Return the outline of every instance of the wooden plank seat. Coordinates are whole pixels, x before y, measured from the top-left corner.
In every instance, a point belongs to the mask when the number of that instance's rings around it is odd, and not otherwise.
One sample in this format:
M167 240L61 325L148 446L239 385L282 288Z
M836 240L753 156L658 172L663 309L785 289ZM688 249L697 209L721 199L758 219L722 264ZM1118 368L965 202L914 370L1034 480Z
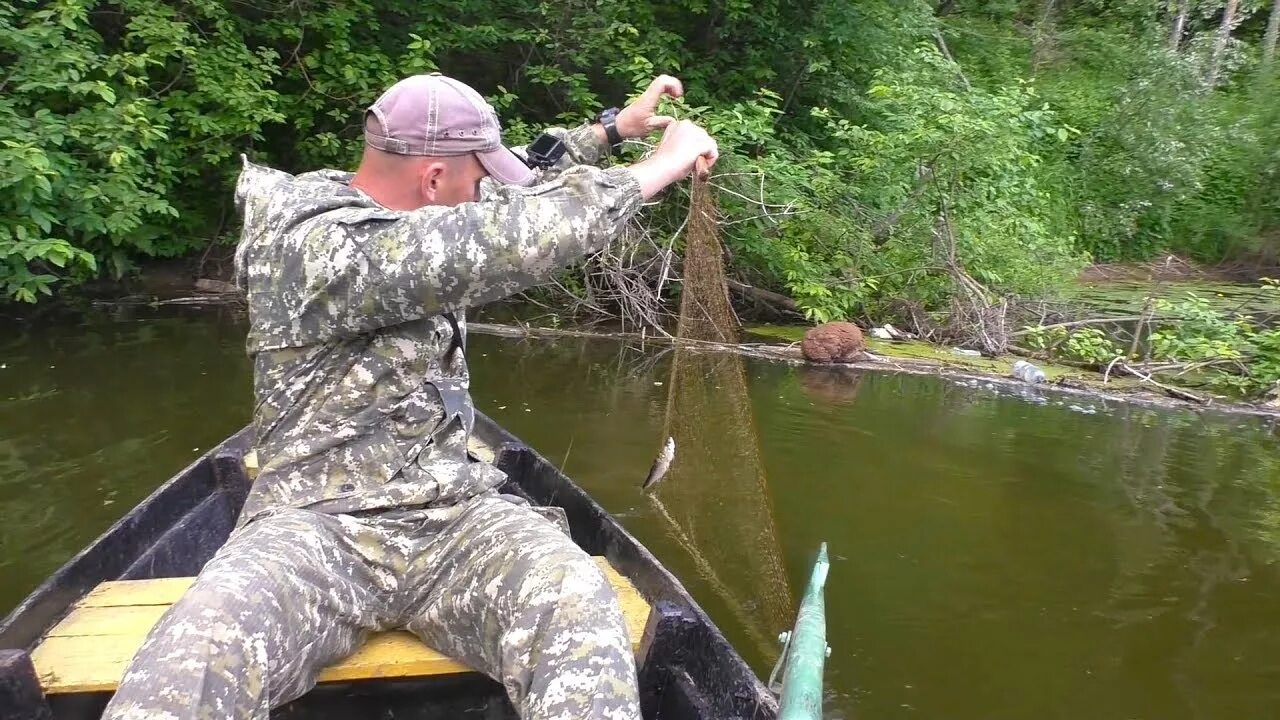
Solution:
M44 637L31 656L46 694L111 691L116 688L130 659L164 611L181 596L194 578L182 577L147 580L104 582L91 591ZM358 651L349 657L323 670L319 677L319 683L380 678L405 678L471 672L470 668L427 647L414 636L401 630L374 634ZM611 567L603 557L595 558L619 595L633 647L638 650L651 607L628 580Z

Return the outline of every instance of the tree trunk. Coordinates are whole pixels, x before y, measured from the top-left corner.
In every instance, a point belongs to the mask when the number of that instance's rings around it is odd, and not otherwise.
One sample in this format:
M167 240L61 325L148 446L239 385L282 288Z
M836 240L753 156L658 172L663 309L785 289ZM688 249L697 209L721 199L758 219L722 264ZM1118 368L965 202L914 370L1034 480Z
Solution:
M1050 60L1054 53L1055 33L1055 21L1056 0L1044 0L1043 6L1040 17L1034 28L1032 60L1032 75L1036 74L1040 68Z
M1209 72L1206 81L1206 86L1212 90L1218 83L1222 64L1236 19L1236 15L1239 5L1239 0L1227 0L1214 47Z
M954 67L966 91L972 91L971 85L959 64L952 55L942 34L941 31L934 31L933 36L936 46L940 52Z
M1170 51L1177 52L1180 48L1182 39L1184 35L1187 21L1190 14L1192 0L1179 0L1178 7L1178 12L1172 25L1169 42Z
M1264 67L1270 68L1274 62L1276 53L1278 36L1280 36L1280 0L1275 0L1270 15L1266 32L1264 36L1263 49L1263 61Z

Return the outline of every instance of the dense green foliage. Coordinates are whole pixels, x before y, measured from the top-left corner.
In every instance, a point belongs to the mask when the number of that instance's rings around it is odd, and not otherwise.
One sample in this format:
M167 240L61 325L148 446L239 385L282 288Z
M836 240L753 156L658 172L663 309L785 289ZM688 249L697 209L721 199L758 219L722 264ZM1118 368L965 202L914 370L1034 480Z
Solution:
M1076 360L1104 367L1120 361L1134 364L1175 383L1207 386L1214 390L1245 396L1259 396L1280 391L1280 327L1260 325L1251 315L1215 308L1208 299L1195 292L1188 292L1178 299L1154 299L1150 301L1151 321L1143 342L1121 347L1106 333L1095 327L1069 327L1057 326L1028 328L1027 345L1051 358ZM1274 298L1280 291L1280 282L1265 279L1257 293Z
M1205 0L953 0L809 0L558 1L452 0L427 4L385 0L324 3L224 0L21 0L0 6L0 275L0 293L29 301L58 279L126 271L139 256L180 256L235 237L229 190L242 152L287 170L353 165L359 149L360 110L404 74L439 68L482 89L504 115L512 141L526 139L546 123L577 123L664 71L683 77L689 94L682 109L711 127L725 149L721 199L735 272L748 282L788 293L815 319L883 314L902 307L945 308L953 281L942 266L953 240L956 259L971 276L999 295L1040 294L1067 280L1087 260L1143 259L1170 250L1209 260L1253 256L1274 259L1280 216L1280 101L1263 57L1269 7L1245 0L1221 49L1216 42L1224 3ZM645 221L664 235L678 228L684 209L668 202L653 209ZM1190 8L1177 49L1170 49L1170 26L1183 6Z

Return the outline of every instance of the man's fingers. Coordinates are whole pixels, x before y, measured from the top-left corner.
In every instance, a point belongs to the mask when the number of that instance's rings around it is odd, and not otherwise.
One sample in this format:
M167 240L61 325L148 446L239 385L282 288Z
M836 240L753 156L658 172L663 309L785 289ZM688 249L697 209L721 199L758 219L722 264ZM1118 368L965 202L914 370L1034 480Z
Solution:
M708 150L703 153L699 158L704 162L704 166L708 169L714 165L718 159L719 155L718 150L718 145L713 138L707 136L707 140L710 146Z
M660 98L663 93L677 99L683 95L683 87L681 81L673 76L665 75L660 75L652 81L646 93L651 95L655 100Z
M647 129L650 130L664 129L671 125L675 121L674 117L662 115L656 115L647 119L645 123Z

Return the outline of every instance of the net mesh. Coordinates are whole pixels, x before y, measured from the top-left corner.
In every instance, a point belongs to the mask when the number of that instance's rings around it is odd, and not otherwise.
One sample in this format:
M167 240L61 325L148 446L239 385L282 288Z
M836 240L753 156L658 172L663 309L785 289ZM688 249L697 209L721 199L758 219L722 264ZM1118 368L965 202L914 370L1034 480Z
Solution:
M772 512L772 505L760 452L743 358L736 353L706 352L679 346L674 352L664 425L667 434L676 441L676 461L655 496L659 516L668 522L671 536L689 555L695 571L712 590L751 640L752 654L761 662L772 662L778 652L776 634L794 621L794 607ZM696 177L693 182L678 331L680 338L721 342L736 342L740 326L728 299L714 199L707 182Z
M737 342L739 323L728 298L722 254L718 236L718 211L708 181L695 175L692 182L688 231L684 261L680 312L677 335L683 338L723 342Z

